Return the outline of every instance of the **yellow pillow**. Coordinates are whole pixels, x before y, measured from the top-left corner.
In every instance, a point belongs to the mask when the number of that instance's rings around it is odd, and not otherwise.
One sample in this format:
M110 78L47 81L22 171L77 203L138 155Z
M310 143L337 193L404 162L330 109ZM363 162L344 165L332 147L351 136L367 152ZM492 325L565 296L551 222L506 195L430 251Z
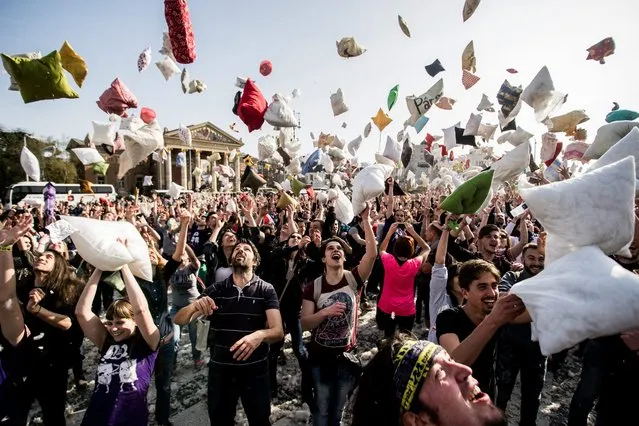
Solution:
M61 66L71 74L77 85L81 88L87 74L88 70L86 63L82 57L78 55L67 41L65 41L60 50Z

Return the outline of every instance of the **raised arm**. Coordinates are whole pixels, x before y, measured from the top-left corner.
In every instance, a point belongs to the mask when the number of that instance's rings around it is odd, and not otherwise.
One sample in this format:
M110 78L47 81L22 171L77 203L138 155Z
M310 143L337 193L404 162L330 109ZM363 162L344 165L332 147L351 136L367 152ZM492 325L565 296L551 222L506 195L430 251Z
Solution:
M178 237L178 241L176 245L176 249L172 257L173 260L179 262L186 249L186 242L191 215L188 209L181 209L180 214L180 229Z
M107 331L100 319L92 310L92 304L96 294L98 285L102 272L96 268L87 283L79 299L75 309L75 314L79 324L85 336L99 348L102 348L107 335Z
M375 260L377 256L377 246L369 214L370 212L370 207L368 204L365 209L361 214L362 220L362 226L365 233L366 247L366 251L358 267L358 274L362 281L366 281L371 274Z
M159 330L155 324L149 309L148 302L127 264L121 270L128 298L134 310L134 317L137 327L148 346L154 350L158 348L160 340L160 334Z
M419 246L421 247L422 251L418 257L421 259L422 263L426 262L428 256L430 252L430 246L426 242L415 230L411 223L405 223L406 229L409 235L413 237Z
M389 185L389 190L387 196L386 210L385 214L387 219L391 217L394 213L394 179L390 176L386 181Z
M32 219L30 215L26 215L19 219L16 225L11 228L3 228L0 232L0 328L4 337L12 346L16 346L22 339L25 335L25 328L24 319L19 304L16 292L16 279L13 261L12 246L19 238L31 231Z
M379 248L380 253L381 252L386 252L389 243L393 235L394 235L399 224L398 222L393 222L386 233L386 235Z

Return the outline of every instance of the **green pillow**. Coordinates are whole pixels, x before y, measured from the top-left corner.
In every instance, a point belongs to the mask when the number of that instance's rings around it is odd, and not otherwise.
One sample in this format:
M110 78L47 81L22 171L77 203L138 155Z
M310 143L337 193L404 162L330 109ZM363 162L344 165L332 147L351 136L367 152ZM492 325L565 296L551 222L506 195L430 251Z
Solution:
M630 121L634 120L639 117L639 113L635 111L628 110L622 109L624 110L619 110L613 111L607 114L605 121L608 123L619 121Z
M79 96L70 86L61 66L61 58L58 51L54 51L40 59L16 58L2 54L2 59L9 72L18 84L22 98L27 103L43 100L65 98L78 98Z
M494 170L489 170L481 173L460 185L457 189L440 204L440 208L454 214L474 214L479 210L486 199L490 191L492 185Z
M95 163L92 168L94 173L101 176L105 176L109 167L109 164L105 162L101 162L103 163Z

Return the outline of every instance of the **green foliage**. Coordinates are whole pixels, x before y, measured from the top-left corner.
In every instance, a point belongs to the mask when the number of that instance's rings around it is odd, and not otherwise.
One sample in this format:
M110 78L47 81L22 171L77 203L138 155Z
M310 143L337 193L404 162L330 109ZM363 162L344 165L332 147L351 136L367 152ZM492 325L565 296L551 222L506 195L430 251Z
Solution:
M24 144L25 132L20 130L12 132L0 128L0 187L5 187L18 182L25 181L26 177L25 173L20 163L20 154ZM38 158L41 169L41 181L51 181L59 183L73 183L77 182L78 176L76 166L71 162L61 158L57 158L58 151L54 156L44 159L43 152L45 148L58 145L50 139L46 142L41 141L27 136L27 148Z

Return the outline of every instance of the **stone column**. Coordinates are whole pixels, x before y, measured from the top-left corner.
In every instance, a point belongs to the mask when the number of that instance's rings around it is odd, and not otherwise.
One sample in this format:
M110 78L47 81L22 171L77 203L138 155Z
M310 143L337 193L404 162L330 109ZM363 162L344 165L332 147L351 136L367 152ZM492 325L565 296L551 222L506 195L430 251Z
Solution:
M185 158L184 167L182 167L181 172L181 185L186 189L191 189L190 186L190 180L188 174L188 166L189 166L187 154L186 149L182 149L181 152L184 153Z
M223 161L223 165L228 166L228 160L229 154L227 153L223 153L222 156Z
M195 167L201 169L201 151L198 149L196 149L195 152Z
M239 193L241 184L240 179L241 179L240 172L240 155L241 154L237 153L234 160L234 167L235 175L234 190Z
M218 192L218 174L216 170L215 169L217 165L217 161L216 160L212 160L211 165L212 186L212 191L214 192ZM215 152L213 152L212 155L215 155Z
M164 162L165 168L165 177L166 175L165 189L168 189L171 183L172 181L173 183L172 176L172 152L171 148L167 148L167 158Z
M160 189L163 188L163 184L162 165L162 161L158 161L155 165L155 169L154 184L155 187Z

